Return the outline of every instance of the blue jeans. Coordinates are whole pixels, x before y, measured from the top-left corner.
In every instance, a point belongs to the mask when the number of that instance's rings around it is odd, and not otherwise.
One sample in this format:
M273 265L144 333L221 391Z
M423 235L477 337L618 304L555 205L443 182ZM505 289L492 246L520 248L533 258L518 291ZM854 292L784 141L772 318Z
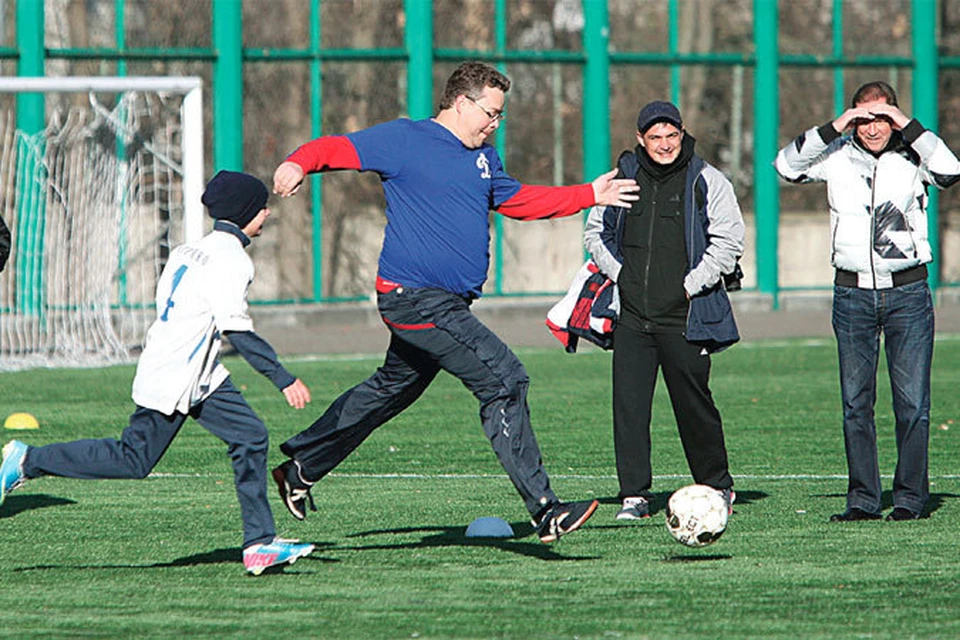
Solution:
M934 317L931 293L925 280L890 289L874 290L834 286L832 322L838 347L845 445L849 476L847 509L855 507L877 514L881 508L881 488L874 415L880 335L884 334L884 346L892 392L898 460L893 483L893 504L917 513L922 511L929 497L928 462L930 379L934 337Z

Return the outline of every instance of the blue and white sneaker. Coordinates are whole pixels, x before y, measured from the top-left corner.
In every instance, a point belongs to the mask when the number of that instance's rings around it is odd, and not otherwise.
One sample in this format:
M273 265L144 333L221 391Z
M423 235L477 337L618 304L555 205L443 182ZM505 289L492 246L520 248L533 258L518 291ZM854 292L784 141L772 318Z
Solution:
M26 444L16 440L11 440L2 448L2 465L0 465L0 506L5 499L7 494L22 485L26 480L22 471L22 463L28 448Z
M255 576L259 575L268 568L285 564L293 564L297 559L309 555L315 548L313 544L303 544L296 540L282 539L276 536L272 542L252 545L243 550L243 562L248 572Z

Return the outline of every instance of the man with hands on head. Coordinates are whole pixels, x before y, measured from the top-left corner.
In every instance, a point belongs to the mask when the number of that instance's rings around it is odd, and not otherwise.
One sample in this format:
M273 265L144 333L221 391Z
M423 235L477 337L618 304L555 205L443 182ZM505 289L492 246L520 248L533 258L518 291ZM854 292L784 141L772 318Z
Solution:
M779 152L774 165L782 177L794 183L826 182L831 224L831 257L835 270L832 322L838 348L845 448L848 467L846 510L829 518L835 522L874 520L881 518L881 489L874 410L881 333L892 391L898 459L893 482L893 507L887 521L919 519L929 497L928 460L930 377L934 336L934 314L926 264L933 258L927 236L928 188L948 188L960 178L960 163L941 138L901 111L894 88L879 80L859 87L851 101L851 107L831 122L807 130Z
M634 179L615 179L616 169L587 184L566 187L526 186L506 173L496 149L486 142L505 116L503 107L510 80L488 64L467 61L447 79L436 117L417 121L401 119L383 123L346 135L321 137L298 148L275 170L274 191L285 198L296 193L306 174L340 169L377 172L385 193L387 222L376 282L378 310L391 335L384 363L372 376L341 395L314 424L279 447L290 458L273 471L282 498L294 517L304 519L312 485L331 471L375 429L413 404L442 369L457 377L478 398L483 429L501 463L529 511L541 541L547 543L578 528L596 509L597 501L561 502L552 490L531 425L527 401L528 377L523 365L510 349L469 311L472 301L480 296L489 267L489 210L523 221L573 215L596 204L626 206L637 197Z

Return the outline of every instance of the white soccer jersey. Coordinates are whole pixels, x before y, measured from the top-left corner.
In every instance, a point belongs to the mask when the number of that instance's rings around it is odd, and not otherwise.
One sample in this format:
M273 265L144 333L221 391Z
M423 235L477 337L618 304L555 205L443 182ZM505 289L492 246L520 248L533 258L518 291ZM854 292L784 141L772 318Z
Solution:
M139 405L168 415L176 411L184 413L211 394L230 374L218 361L223 331L253 331L253 323L247 312L246 294L254 275L253 264L237 237L229 233L214 231L196 243L178 246L172 253L158 283L156 296L157 318L148 331L144 350L140 358L133 384L133 400Z

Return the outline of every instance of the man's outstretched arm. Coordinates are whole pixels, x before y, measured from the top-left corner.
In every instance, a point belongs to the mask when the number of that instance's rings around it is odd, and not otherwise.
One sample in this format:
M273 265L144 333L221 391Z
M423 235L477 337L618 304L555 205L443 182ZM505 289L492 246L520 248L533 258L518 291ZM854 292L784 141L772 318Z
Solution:
M294 195L299 189L306 174L334 170L360 170L361 166L359 156L352 142L345 136L324 136L306 143L294 151L275 171L273 192L283 197Z
M568 216L595 205L611 205L625 207L631 207L631 202L638 199L639 187L633 179L616 178L618 170L614 169L600 176L591 183L571 186L544 186L522 185L519 191L497 208L498 212L508 217L523 220L533 220Z

